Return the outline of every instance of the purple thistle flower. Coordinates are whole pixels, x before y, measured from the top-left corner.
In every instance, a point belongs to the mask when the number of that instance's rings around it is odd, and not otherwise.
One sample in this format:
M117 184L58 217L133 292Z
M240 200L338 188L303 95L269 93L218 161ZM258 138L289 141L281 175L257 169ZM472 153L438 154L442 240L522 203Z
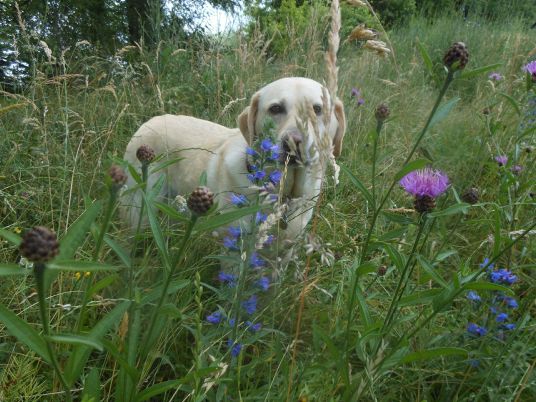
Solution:
M230 339L227 341L227 345L231 350L231 354L233 357L237 357L240 353L242 349L243 345Z
M257 225L266 221L267 217L267 214L264 214L260 212L258 212L256 213L255 222Z
M257 285L264 291L267 291L269 287L270 283L270 281L268 277L264 277L264 276L257 281Z
M274 145L270 139L265 139L261 141L261 143L260 147L263 152L271 152L272 150L273 145Z
M260 268L265 266L266 264L265 260L261 257L259 256L257 252L253 252L250 258L250 266L253 268Z
M246 196L241 194L232 193L230 197L230 200L232 204L238 207L239 207L243 206L247 204L248 200Z
M473 291L469 291L467 295L467 299L471 300L472 301L479 302L481 301L481 297L479 296L477 292Z
M230 250L236 251L239 250L239 249L236 238L228 237L224 237L223 242L224 247Z
M249 330L253 332L257 332L261 329L262 325L263 324L259 323L254 324L250 321L246 321L246 326L247 324L248 330Z
M211 314L206 317L207 322L211 323L212 324L217 324L221 322L223 316L221 312L219 311L217 311Z
M274 170L269 176L270 181L275 185L278 184L281 179L282 175L281 171L277 170Z
M434 198L445 192L449 185L449 181L447 175L440 171L429 168L425 168L425 169L413 171L402 178L399 183L407 192L415 196L426 196Z
M243 302L242 301L242 306L246 311L249 315L251 315L255 313L257 309L257 297L256 295L252 295L249 299Z
M257 154L257 153L254 149L250 147L246 147L246 154L252 156L258 155Z
M488 78L493 81L500 81L504 78L503 77L500 73L494 72L490 74L489 74Z
M227 283L229 287L232 287L236 286L237 276L233 274L226 273L222 271L218 274L218 280L224 283Z
M467 327L467 331L471 334L478 336L484 336L487 334L487 330L483 327L481 327L474 323L469 323Z
M364 104L365 102L361 95L361 91L360 90L356 88L352 88L351 93L351 97L355 98L356 100L356 104L358 107Z
M503 301L507 307L514 309L518 308L518 304L517 300L511 297L505 297L503 300Z
M533 81L536 81L536 60L534 60L523 67L523 70L530 74L532 78Z
M239 226L230 226L228 229L228 233L231 237L235 238L239 238L241 235L242 234L241 229Z
M509 323L504 325L504 328L508 330L514 330L516 328L516 324L514 323Z
M503 322L507 320L508 318L508 314L506 313L499 313L496 317L496 322Z
M511 167L511 169L512 173L517 175L518 174L522 172L523 168L523 167L519 165L515 165Z
M508 161L508 157L504 155L499 155L494 158L495 160L498 164L501 167L506 165Z

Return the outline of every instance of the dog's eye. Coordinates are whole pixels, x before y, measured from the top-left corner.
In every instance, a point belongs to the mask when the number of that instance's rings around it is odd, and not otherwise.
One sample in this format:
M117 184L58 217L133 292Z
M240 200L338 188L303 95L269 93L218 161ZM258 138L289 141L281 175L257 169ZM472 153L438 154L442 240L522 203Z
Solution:
M320 115L322 112L322 106L318 105L314 105L313 108L314 111L316 115Z
M279 104L275 104L271 106L270 105L269 112L272 114L281 114L285 112L285 110L283 106Z

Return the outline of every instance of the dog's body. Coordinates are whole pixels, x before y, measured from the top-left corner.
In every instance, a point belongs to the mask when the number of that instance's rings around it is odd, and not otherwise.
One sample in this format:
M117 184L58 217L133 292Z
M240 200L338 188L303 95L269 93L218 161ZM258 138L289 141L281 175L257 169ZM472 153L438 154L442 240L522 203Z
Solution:
M315 135L311 132L304 135L298 131L297 122L305 105L311 105L318 116L316 136L330 136L329 145L333 144L333 153L337 156L340 152L345 128L344 113L341 101L335 101L333 107L321 85L311 79L291 77L278 80L264 87L253 96L250 105L238 118L239 128L232 129L207 121L187 116L164 115L153 118L141 126L127 146L124 159L136 167L140 165L135 153L142 144L150 146L157 155L163 155L165 160L184 158L149 178L147 186L151 187L162 173L167 176L164 195L172 199L177 195L187 195L198 185L201 175L206 171L207 185L214 193L219 206L224 208L229 205L231 192L248 195L252 192L247 176L248 168L246 149L261 132L265 119L270 116L274 121L280 149L289 149L285 144L290 140L302 144L302 149L313 149ZM318 156L302 164L291 163L286 167L283 195L289 199L289 221L284 237L295 238L306 226L312 215L312 208L320 191L325 166L321 166ZM123 218L132 227L136 227L139 217L139 206L141 202L139 192L133 192L124 201L121 209ZM322 107L327 105L332 115L329 119L322 119ZM136 183L130 176L126 186L131 187ZM313 131L312 123L305 123L306 130ZM324 128L324 121L330 121L329 126Z

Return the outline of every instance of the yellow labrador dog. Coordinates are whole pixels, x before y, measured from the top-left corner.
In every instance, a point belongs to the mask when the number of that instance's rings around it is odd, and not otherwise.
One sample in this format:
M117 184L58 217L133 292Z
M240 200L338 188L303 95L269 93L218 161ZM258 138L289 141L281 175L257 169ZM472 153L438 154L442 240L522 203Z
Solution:
M289 239L297 238L312 217L314 204L319 193L325 169L318 156L318 139L328 144L334 156L340 155L345 129L345 117L342 103L338 100L331 101L324 87L316 81L306 78L290 77L277 80L267 85L254 94L249 105L238 118L239 128L232 129L207 121L188 116L174 115L157 116L142 125L129 142L123 159L138 168L140 164L136 157L137 150L143 143L153 148L156 154L170 159L180 157L184 159L170 166L165 170L149 177L148 186L152 186L161 174L166 174L165 197L172 199L177 195L187 195L198 185L201 175L206 171L207 185L214 193L220 207L229 206L231 193L246 194L251 193L250 184L247 178L248 168L246 149L260 134L266 118L273 119L283 160L288 162L282 196L289 200L287 214L289 221L283 237ZM122 217L132 228L136 227L139 217L139 206L141 202L139 192L134 192L124 198L121 210ZM316 115L316 126L310 122L300 125L300 113L303 114L304 107L311 107ZM298 148L304 151L287 158L286 154ZM136 185L130 176L126 186ZM324 113L332 114L326 120Z

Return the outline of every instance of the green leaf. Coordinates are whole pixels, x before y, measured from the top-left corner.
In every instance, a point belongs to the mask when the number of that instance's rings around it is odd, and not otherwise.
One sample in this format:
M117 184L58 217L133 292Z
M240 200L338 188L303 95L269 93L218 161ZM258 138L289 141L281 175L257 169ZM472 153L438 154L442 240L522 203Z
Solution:
M454 215L460 213L466 214L469 208L471 208L471 205L466 203L459 203L442 210L433 212L428 214L429 217L438 217Z
M518 116L521 116L521 111L517 101L511 96L507 94L502 92L498 92L498 95L506 99L514 109Z
M457 254L457 251L453 250L447 250L447 251L439 253L436 257L435 260L435 262L440 262L444 260L453 255Z
M341 354L340 349L334 344L332 339L330 335L329 335L322 329L317 325L313 323L313 335L318 336L326 346L327 349L332 357L332 361L336 362L340 360Z
M515 293L509 287L489 282L485 282L471 282L464 284L462 288L466 290L480 290L499 291L503 292L507 294L513 295Z
M442 290L438 288L433 289L429 289L421 291L414 292L407 296L401 298L398 304L400 306L407 306L414 305L427 304L433 301L434 297L438 295Z
M422 158L410 162L405 165L395 176L394 180L397 182L404 177L409 173L416 170L421 169L425 167L431 163L431 161L427 159Z
M436 283L440 284L443 288L447 288L449 286L448 285L438 272L437 272L435 267L423 256L417 253L416 257L420 264L423 269L433 278Z
M132 262L129 253L121 246L114 240L109 236L105 233L104 239L105 243L111 248L126 267L131 267Z
M395 229L388 232L380 236L379 240L386 242L393 240L398 239L405 235L406 231L407 233L407 229L406 227L402 227L402 228Z
M167 204L162 203L158 202L154 202L154 205L161 211L166 215L172 219L184 222L188 222L190 219L186 216Z
M63 261L54 262L47 264L47 269L54 271L63 271L86 272L111 271L116 271L121 269L121 268L107 264L89 261L80 261L74 260L70 261L66 260L61 260Z
M346 173L350 178L350 180L352 183L357 189L362 194L369 204L373 205L373 199L372 195L356 176L345 166L341 164L340 166L342 171Z
M10 231L4 229L0 229L0 236L9 242L18 247L20 244L22 240L22 238L18 235Z
M503 64L501 63L496 63L494 64L481 67L471 70L464 70L459 76L460 79L467 79L495 70Z
M133 382L137 382L138 378L138 372L135 367L130 366L127 361L121 352L120 353L115 344L103 338L102 343L106 350L129 376Z
M203 171L199 179L199 185L202 186L207 186L207 180L208 182L207 173L206 171Z
M382 210L381 213L386 218L390 221L396 223L407 225L415 224L416 223L414 218L410 215L410 216L403 214L393 212L384 210ZM383 241L383 237L382 235L382 239Z
M179 162L180 161L184 159L184 157L175 157L177 158L170 159L161 163L160 163L157 165L152 169L151 168L150 174L153 174L168 167L169 166Z
M50 363L50 359L45 340L38 334L36 330L23 320L4 306L5 305L0 304L0 321L3 322L9 332L21 342L23 343L40 356L47 362Z
M466 350L461 348L451 347L441 347L410 353L403 357L400 362L403 363L408 363L416 361L431 360L440 357L457 355L458 356L462 356L466 358L468 354Z
M95 201L69 228L66 233L62 238L60 242L60 250L59 254L54 261L59 261L71 259L74 257L77 250L83 243L91 226L98 216L101 208L101 201Z
M158 286L153 289L143 297L140 303L141 305L145 305L154 301L158 299L161 294L163 289L163 285L159 284ZM176 279L171 281L169 286L167 290L167 295L174 293L181 289L187 287L191 282L191 280L185 279Z
M261 210L262 206L258 205L253 206L245 207L234 210L230 212L224 213L217 215L208 216L205 221L197 224L194 228L196 232L203 232L213 230L225 225L232 223L236 221L245 216L252 215Z
M358 276L362 276L372 272L376 272L378 268L375 264L369 261L361 265L357 268L356 272Z
M138 171L137 170L132 164L128 164L128 169L130 174L137 184L141 184L142 182L142 178Z
M433 63L431 58L429 54L426 49L420 41L421 40L417 39L417 46L420 54L423 60L425 66L431 76L434 76Z
M448 115L452 110L460 99L459 97L456 97L447 102L438 108L437 112L434 115L429 125L429 129L433 127L433 126L441 121L448 116Z
M63 343L77 345L85 345L100 351L104 351L103 345L99 342L82 335L64 334L58 335L51 335L45 338L57 343Z
M119 323L122 319L123 315L130 305L130 301L125 301L115 307L109 312L97 323L93 327L90 332L85 335L86 339L92 340L98 342L102 342L103 338L110 329L113 326ZM91 348L86 345L78 345L73 350L65 366L64 372L68 383L72 385L79 377L91 353Z
M81 397L81 402L98 402L101 400L100 391L101 385L99 375L99 370L95 367L93 367L88 374L85 379L84 384L84 388Z
M119 278L118 274L114 274L109 276L108 276L100 280L89 288L85 297L88 300L90 300L94 294L107 287L113 283L113 282Z
M22 275L27 275L29 271L17 264L11 263L3 263L5 264L0 264L0 276Z
M164 238L161 228L152 203L148 197L143 193L143 198L146 206L147 214L152 233L160 255L162 261L167 270L169 270L171 265L170 263L168 250Z
M405 257L394 247L390 244L388 243L379 242L374 244L377 245L385 250L389 256L391 261L397 268L401 273L405 265L406 261Z

